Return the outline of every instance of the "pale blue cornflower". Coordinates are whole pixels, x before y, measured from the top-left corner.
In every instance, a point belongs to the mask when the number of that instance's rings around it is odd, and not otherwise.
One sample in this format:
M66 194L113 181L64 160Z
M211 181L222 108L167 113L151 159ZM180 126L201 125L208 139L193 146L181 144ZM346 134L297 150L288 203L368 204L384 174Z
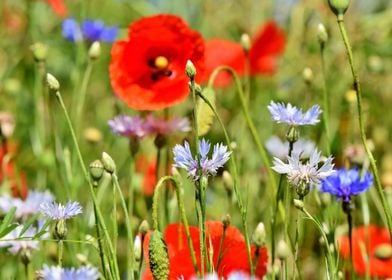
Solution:
M293 106L289 103L286 105L283 103L276 103L272 101L269 106L268 104L268 109L271 113L272 119L278 123L285 123L291 126L313 125L317 124L320 120L318 118L322 111L319 105L315 105L303 114L302 109L298 109L297 107Z
M48 202L53 202L53 195L48 191L43 192L35 191L29 191L25 200L19 198L15 198L10 196L6 194L0 197L0 212L5 213L9 212L13 207L16 207L15 217L18 219L23 219L35 214L39 212L41 203Z
M74 268L63 268L59 266L52 266L44 265L43 269L38 273L41 278L45 280L95 280L100 278L100 274L97 268L89 266L82 266L78 269Z
M318 167L321 160L321 156L317 149L315 149L306 163L303 163L300 158L300 154L294 152L291 157L287 156L288 163L285 163L281 160L277 158L274 158L273 161L274 166L271 168L275 171L281 174L287 174L288 180L291 186L298 187L304 185L310 188L320 185L321 180L329 176L335 172L333 169L334 164L332 162L333 158L331 156L327 158L323 165L320 168Z
M144 128L144 122L141 118L137 116L132 116L134 117L124 115L120 115L108 121L108 124L111 129L113 133L123 136L131 138L139 138L139 139L145 136L146 132Z
M81 213L82 213L82 209L81 205L77 202L68 201L66 205L62 205L61 203L57 204L56 202L51 202L49 203L45 202L40 205L40 209L41 211L45 216L54 220L66 220L71 218Z
M98 41L110 43L114 41L118 34L118 27L114 26L106 26L103 21L99 20L92 20L88 19L83 21L81 25L73 18L68 18L63 21L62 26L62 34L65 39L72 42L78 42L84 39L91 41Z
M276 136L272 136L266 141L265 146L268 152L273 156L283 160L287 157L289 149L289 142L285 141L283 142L280 138ZM300 138L295 142L293 143L293 147L292 154L296 153L300 154L301 159L305 159L310 157L317 145L312 141L304 138Z
M173 166L176 167L185 169L188 173L188 177L190 177L195 181L199 179L199 173L205 176L216 175L218 169L224 165L229 159L231 153L226 146L220 143L214 145L213 152L210 160L207 156L211 148L211 144L207 140L203 139L199 142L199 156L194 158L190 150L189 142L185 141L184 146L178 144L174 147L173 151L174 157L174 162Z
M371 174L367 171L361 179L361 177L359 172L356 168L347 170L343 168L336 171L337 172L329 176L322 181L321 189L323 192L327 192L333 195L338 199L343 199L343 201L347 203L351 201L351 196L360 194L362 192L366 191L373 183L373 178Z
M188 118L180 118L176 117L166 120L158 118L150 114L145 118L144 123L144 129L147 134L154 135L169 135L174 133L183 132L187 132L191 131L191 127Z

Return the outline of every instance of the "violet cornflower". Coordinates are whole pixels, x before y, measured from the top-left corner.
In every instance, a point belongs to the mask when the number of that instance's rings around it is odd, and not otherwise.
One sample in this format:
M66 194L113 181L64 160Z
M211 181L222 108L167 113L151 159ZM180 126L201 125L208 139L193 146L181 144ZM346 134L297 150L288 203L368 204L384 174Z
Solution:
M185 169L188 173L188 177L190 177L195 181L199 179L199 173L205 176L216 175L218 169L224 165L229 159L231 153L226 146L220 143L214 145L213 152L210 160L207 156L210 150L211 144L207 140L203 139L199 142L199 157L193 157L192 152L191 154L189 143L185 140L184 146L177 144L173 150L175 164L172 166Z
M65 19L62 23L62 34L65 39L72 42L78 42L83 40L83 37L81 29L78 22L73 18L67 18L69 19Z
M83 21L81 25L73 18L68 18L63 21L62 26L62 33L64 38L69 41L74 42L82 41L84 39L91 41L97 41L112 43L116 39L118 32L118 28L115 26L107 26L100 20L87 20Z
M298 109L297 107L293 106L289 103L286 105L283 103L276 103L272 101L268 107L268 109L271 113L272 119L278 123L285 123L291 126L313 125L317 124L320 120L318 118L322 111L319 106L320 105L315 105L303 114L302 109Z
M182 118L174 117L168 120L161 119L153 116L154 115L148 115L145 120L144 123L144 128L146 132L146 133L150 134L167 135L172 134L178 132L188 132L192 129L191 128L189 121L187 118Z
M100 274L97 268L89 266L82 266L78 269L74 268L63 268L59 266L52 266L44 265L43 269L38 273L39 277L45 280L86 280L84 279L95 280L100 278Z
M54 220L66 220L71 218L81 213L82 213L82 209L81 205L77 202L68 201L66 205L62 205L61 203L57 204L56 202L47 203L47 202L42 203L40 206L41 211L45 216Z
M329 176L322 181L321 190L332 194L338 199L343 199L343 201L347 203L351 201L351 196L357 195L367 190L373 183L373 178L371 174L367 171L361 179L361 177L359 172L356 168L352 169L348 169L341 168L335 173Z
M108 121L108 124L114 133L123 136L131 138L141 138L145 136L146 132L144 128L144 122L140 117L136 116L131 117L131 116L120 115Z

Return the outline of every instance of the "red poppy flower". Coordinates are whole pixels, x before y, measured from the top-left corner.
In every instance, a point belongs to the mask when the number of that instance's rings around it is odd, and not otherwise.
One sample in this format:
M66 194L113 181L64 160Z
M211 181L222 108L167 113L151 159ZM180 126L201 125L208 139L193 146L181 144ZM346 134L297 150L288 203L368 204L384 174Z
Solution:
M284 33L274 21L270 21L263 25L263 26L254 39L252 43L251 49L249 51L250 69L252 75L257 74L272 74L276 71L277 65L277 60L278 56L282 54L284 50L285 42L285 38Z
M52 9L57 15L61 17L65 17L66 16L68 12L66 7L63 1L64 0L47 0L48 4L50 5Z
M221 277L226 278L230 273L240 271L251 274L247 256L245 240L241 233L235 227L230 226L226 229L225 236L222 247L220 246L223 235L223 226L222 222L210 221L206 223L207 241L207 252L213 252L213 263L214 271ZM181 277L186 280L195 276L195 273L183 225L174 224L167 227L165 233L165 240L168 248L170 268L169 279L178 279ZM259 251L259 255L256 270L256 275L261 278L265 275L268 257L266 248L262 247ZM199 229L191 225L190 230L193 247L194 247L199 268L200 269ZM143 279L153 279L151 272L148 266L148 249L149 235L144 244L144 250L147 262L147 268L145 273ZM252 255L255 256L255 249L252 245Z
M196 66L198 73L196 78L200 77L204 68L204 42L200 34L190 29L182 19L173 15L157 15L149 17L145 17L129 25L129 39L114 43L111 52L112 57L109 68L111 83L115 93L132 108L139 110L155 110L165 108L176 104L184 100L188 94L188 78L185 73L186 60L191 60Z
M220 66L228 66L232 68L240 75L244 74L245 66L245 54L242 46L238 43L222 39L212 39L206 41L206 50L205 54L206 58L206 64L205 79L206 83L215 69ZM232 78L230 74L225 72L220 72L216 78L214 85L218 87L222 87L227 86L231 83Z
M157 182L156 177L156 160L152 160L150 161L145 158L145 157L141 156L137 158L136 163L136 171L144 174L143 178L143 182L142 184L143 188L142 190L145 196L152 196Z
M17 173L15 169L15 165L13 159L13 154L15 151L15 147L10 145L5 146L0 146L0 185L5 181L7 182L11 192L14 197L19 197L23 199L26 198L28 190L26 181L25 176L22 172Z
M363 226L354 228L352 233L353 243L353 265L356 272L361 275L365 275L368 267L371 277L392 277L392 252L391 241L388 230L387 228L381 228L374 225L370 225L367 227ZM350 258L349 241L348 235L340 238L340 252L344 258Z

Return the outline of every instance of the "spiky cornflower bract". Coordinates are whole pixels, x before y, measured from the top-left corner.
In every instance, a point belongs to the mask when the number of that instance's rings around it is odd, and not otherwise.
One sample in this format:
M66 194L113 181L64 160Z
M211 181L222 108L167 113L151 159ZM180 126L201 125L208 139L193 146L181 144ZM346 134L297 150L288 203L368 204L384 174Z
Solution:
M298 107L292 106L289 102L286 106L284 103L276 103L272 101L269 106L268 104L268 109L271 113L272 119L278 123L285 123L291 126L313 125L317 124L320 120L318 118L322 111L319 105L313 105L307 112L303 113L302 109L296 108Z
M61 203L51 202L45 202L40 205L41 212L47 217L52 219L55 220L66 220L71 218L81 213L82 213L82 209L81 205L77 202L68 201L66 205L62 205Z
M321 189L323 192L327 192L333 195L338 199L343 199L344 202L350 202L351 196L360 194L362 192L366 191L373 183L373 177L367 170L362 178L359 172L356 168L350 169L341 168L335 173L329 176L322 181Z
M174 160L175 162L173 166L187 170L189 177L196 181L200 178L199 173L205 176L216 175L218 169L224 165L229 159L231 153L226 146L220 143L214 145L213 152L211 158L208 158L208 154L212 145L206 140L202 139L199 143L198 152L199 150L199 156L193 157L190 148L189 144L186 140L183 146L178 144L173 148Z
M301 196L303 196L307 194L311 188L318 186L321 182L321 180L329 176L335 172L333 169L332 156L328 157L324 163L320 168L319 164L321 160L321 155L316 148L306 163L303 163L300 158L300 153L294 153L290 156L287 157L288 163L285 163L281 160L277 158L274 158L273 161L274 166L271 168L275 171L281 174L287 174L288 180L291 185L296 188L297 193Z
M87 280L85 279L91 280L95 280L100 278L100 274L97 268L89 266L82 266L78 269L74 268L63 268L59 266L52 266L44 265L43 269L38 273L41 278L39 279L50 280Z

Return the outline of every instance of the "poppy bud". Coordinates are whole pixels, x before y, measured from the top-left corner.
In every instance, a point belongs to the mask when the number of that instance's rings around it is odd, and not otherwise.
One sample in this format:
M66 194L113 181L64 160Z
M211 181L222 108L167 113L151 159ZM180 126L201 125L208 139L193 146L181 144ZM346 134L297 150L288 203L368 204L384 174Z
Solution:
M91 163L90 163L89 167L90 175L94 182L98 182L102 177L104 171L104 167L103 163L99 160L96 160Z
M347 10L349 6L350 2L350 0L328 0L329 7L336 16L343 16Z
M93 42L89 49L88 54L90 59L94 60L99 58L101 54L101 47L99 42L98 41L94 41L96 42Z
M244 51L247 52L250 50L251 44L250 38L248 34L245 33L241 35L241 40L240 38L241 45Z
M313 72L311 68L307 67L305 67L302 73L303 78L306 84L311 84L311 83L313 79Z
M60 85L58 81L54 76L49 73L47 73L46 80L48 86L50 90L57 91L60 89Z
M162 235L157 229L152 234L150 239L149 246L149 258L150 268L154 279L159 279L161 280L168 279L169 273L169 260L167 247Z
M290 250L287 244L284 240L280 240L278 243L276 251L277 251L277 257L280 259L284 259L288 258L290 254Z
M376 247L375 253L374 254L378 259L385 260L390 259L392 256L392 246L389 244L385 243Z
M328 41L328 34L325 27L322 23L319 23L317 29L317 37L318 39L320 44L323 45Z
M48 50L48 46L44 44L40 43L36 43L30 46L30 50L32 51L34 58L36 62L41 62L45 61L47 56Z
M102 154L102 161L104 168L107 172L111 174L115 171L116 167L114 160L106 153L104 151Z
M227 214L223 217L222 222L225 230L230 224L231 222L231 216L228 214Z
M259 247L263 246L265 244L266 236L265 227L263 223L261 221L257 226L253 234L252 239L254 244Z
M135 258L136 261L140 261L142 252L142 248L141 239L139 235L138 234L135 238L134 242L134 246L133 250Z
M195 67L191 60L187 60L185 72L188 77L192 80L193 80L196 75L197 72Z
M142 235L146 235L149 229L149 225L147 221L148 220L143 220L140 225L139 227L139 231Z

